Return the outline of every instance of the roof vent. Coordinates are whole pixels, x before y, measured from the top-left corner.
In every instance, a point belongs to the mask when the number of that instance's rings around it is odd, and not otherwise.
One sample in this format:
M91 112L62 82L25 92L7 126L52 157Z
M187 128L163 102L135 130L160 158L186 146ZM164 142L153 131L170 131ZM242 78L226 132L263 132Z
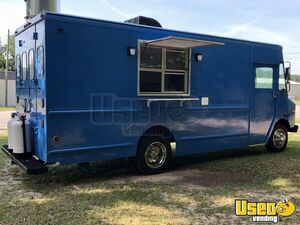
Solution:
M135 24L147 25L148 26L158 27L162 28L161 24L156 20L155 19L142 16L138 16L138 17L133 18L125 21L125 22Z

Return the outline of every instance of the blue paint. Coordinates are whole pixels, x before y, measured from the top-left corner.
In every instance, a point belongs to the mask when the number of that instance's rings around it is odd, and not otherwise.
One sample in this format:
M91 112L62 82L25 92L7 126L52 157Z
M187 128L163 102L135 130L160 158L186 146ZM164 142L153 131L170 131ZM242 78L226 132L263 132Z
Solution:
M16 85L19 98L18 111L22 112L25 99L30 101L30 119L32 127L35 154L42 160L48 163L58 162L68 164L135 156L140 138L145 131L154 126L162 126L170 130L176 141L176 155L184 155L202 152L245 147L256 144L265 144L276 122L284 118L294 127L295 105L289 101L287 93L278 91L278 68L283 59L281 46L164 29L151 27L69 16L51 13L45 13L36 17L29 27L19 29L16 35L16 54L19 55L33 48L37 52L39 47L43 49L44 65L36 56L35 61L35 80L17 80ZM138 59L139 52L134 56L129 56L127 52L129 46L138 49L138 40L148 40L167 37L172 36L220 42L225 46L218 46L192 49L191 66L191 84L190 97L196 98L209 97L209 106L202 106L200 101L186 101L181 106L179 102L152 102L150 107L146 107L148 97L137 96ZM274 71L273 89L255 89L255 68L259 65L271 66ZM202 62L196 62L193 56L200 53L204 56Z
M121 144L116 144L108 145L96 146L84 147L80 148L66 149L58 150L54 150L48 153L51 154L65 154L77 152L90 151L98 151L104 149L104 150L117 148L133 146L132 145L131 143L123 143Z

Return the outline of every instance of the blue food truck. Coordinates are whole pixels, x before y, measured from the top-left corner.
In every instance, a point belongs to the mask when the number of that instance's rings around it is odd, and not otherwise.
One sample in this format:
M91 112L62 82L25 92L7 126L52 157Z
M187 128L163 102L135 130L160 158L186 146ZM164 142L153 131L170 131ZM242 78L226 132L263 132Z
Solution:
M114 22L47 12L43 12L30 20L15 32L16 54L16 77L17 109L9 123L9 143L1 148L13 161L29 173L47 172L47 164L78 164L101 160L109 160L119 158L133 158L141 172L148 174L160 173L166 169L172 156L179 156L203 152L242 148L259 145L264 145L270 152L280 152L286 150L288 139L288 132L297 132L298 128L295 124L295 105L288 97L290 69L284 65L282 46L164 29L153 19L140 17L124 22Z

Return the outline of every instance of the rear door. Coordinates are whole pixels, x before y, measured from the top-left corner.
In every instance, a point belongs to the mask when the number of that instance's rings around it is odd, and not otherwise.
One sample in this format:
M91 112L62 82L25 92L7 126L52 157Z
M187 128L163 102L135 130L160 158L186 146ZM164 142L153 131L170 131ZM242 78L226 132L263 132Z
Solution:
M36 122L34 130L34 134L36 154L37 154L39 158L45 161L47 160L46 147L46 88L45 65L45 22L44 20L36 24L36 46L35 53L36 51L35 58L35 80L34 84L35 90L35 105L36 111L35 118Z
M35 44L34 36L35 30L35 26L32 26L18 35L17 35L15 39L16 45L16 55L17 81L16 85L17 93L17 108L18 112L23 113L25 108L27 112L35 112L35 101L34 72L34 66Z
M276 65L258 64L253 65L253 83L251 103L250 118L250 129L249 144L252 145L258 144L262 144L266 142L266 138L274 118L275 114L275 108L276 94L274 91L275 82L274 81L274 76L278 69Z
M29 37L27 41L30 42L29 46L30 46L28 50L27 51L27 63L28 67L27 72L27 80L26 80L28 91L29 96L28 97L28 107L31 114L36 112L36 102L35 81L35 65L36 45L36 36L35 38L36 30L36 26L33 26L31 30L29 32Z

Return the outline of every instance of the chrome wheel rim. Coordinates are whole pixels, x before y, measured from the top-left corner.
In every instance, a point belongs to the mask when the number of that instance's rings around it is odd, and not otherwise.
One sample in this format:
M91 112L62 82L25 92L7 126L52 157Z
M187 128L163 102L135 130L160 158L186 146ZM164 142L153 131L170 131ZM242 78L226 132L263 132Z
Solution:
M274 146L279 149L283 147L285 145L286 141L287 138L286 133L283 129L280 128L278 129L274 132L273 139Z
M160 142L152 142L147 148L145 152L145 159L146 163L150 168L155 169L160 167L165 163L167 156L167 150L165 146Z

